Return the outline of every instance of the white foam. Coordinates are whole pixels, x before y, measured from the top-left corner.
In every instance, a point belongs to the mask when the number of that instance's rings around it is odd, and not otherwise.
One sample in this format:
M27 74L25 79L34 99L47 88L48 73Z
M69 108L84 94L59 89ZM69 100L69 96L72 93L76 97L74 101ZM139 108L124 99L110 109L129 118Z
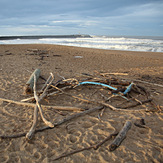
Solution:
M146 51L159 52L163 52L163 40L146 39L130 38L121 37L117 38L113 37L107 37L101 36L103 37L97 37L95 36L91 38L54 38L34 39L24 39L6 40L2 40L1 39L0 44L43 44L54 44L72 46L85 47L92 48L103 49L120 50L139 51Z

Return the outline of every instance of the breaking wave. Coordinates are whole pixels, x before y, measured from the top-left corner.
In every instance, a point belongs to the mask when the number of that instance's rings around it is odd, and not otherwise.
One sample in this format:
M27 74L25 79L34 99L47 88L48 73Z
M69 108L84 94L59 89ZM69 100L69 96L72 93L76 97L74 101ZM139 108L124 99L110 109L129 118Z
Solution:
M0 40L0 44L55 44L60 45L75 46L80 47L95 48L99 49L118 50L138 51L163 52L163 39L136 38L116 37L110 37L102 36L100 37L94 36L90 38L52 38L32 39L25 39L5 40Z

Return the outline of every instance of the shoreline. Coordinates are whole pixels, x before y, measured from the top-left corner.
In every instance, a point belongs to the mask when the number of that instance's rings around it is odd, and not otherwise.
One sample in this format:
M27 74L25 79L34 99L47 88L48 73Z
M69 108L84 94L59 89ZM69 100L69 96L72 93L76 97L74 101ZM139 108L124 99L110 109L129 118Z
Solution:
M93 48L89 47L82 47L67 45L52 44L44 43L30 43L28 44L0 44L0 46L29 46L27 45L32 46L45 46L43 45L48 46L60 46L65 47L80 48L87 49L98 50L111 51L115 52L113 51L120 53L118 52L123 52L121 53L125 52L129 53L129 52L133 53L132 52L136 54L137 53L152 53L161 54L162 56L163 52L159 52L147 51L139 51L125 50L108 49Z

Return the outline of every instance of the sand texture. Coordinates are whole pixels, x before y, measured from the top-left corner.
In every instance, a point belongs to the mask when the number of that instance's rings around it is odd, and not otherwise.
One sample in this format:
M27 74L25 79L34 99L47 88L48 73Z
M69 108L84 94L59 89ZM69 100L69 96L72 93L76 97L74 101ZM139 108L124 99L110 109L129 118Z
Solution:
M32 72L38 67L41 71L41 75L47 79L51 71L55 76L55 81L63 78L78 78L87 79L91 75L99 77L101 73L123 73L127 75L109 75L105 78L113 78L125 79L129 81L133 81L142 86L151 94L151 97L159 107L157 108L149 103L125 110L115 111L106 107L100 119L99 118L100 110L76 118L58 126L53 129L40 132L35 134L32 140L27 141L25 137L10 139L0 139L0 162L6 163L15 162L26 163L33 162L40 163L57 162L76 163L80 162L87 163L103 163L107 162L118 163L130 163L134 162L143 163L159 163L163 161L163 85L163 53L144 52L115 51L52 45L41 45L0 45L0 98L10 99L11 100L20 101L25 98L33 96L24 94L24 86ZM11 135L19 133L28 132L32 124L33 114L34 107L23 106L7 102L0 100L0 135ZM116 131L120 131L127 120L132 122L131 128L128 132L126 137L119 147L115 151L109 152L109 146L114 139L108 140L96 150L92 149L82 151L78 153L54 161L55 158L63 154L90 146L98 143L103 140L108 136ZM45 105L62 106L70 106L85 109L89 109L97 107L102 105L95 103L88 103L71 97L64 94L52 96L41 102ZM108 90L99 86L90 86L84 85L74 89L69 90L68 93L75 95L81 98L87 98L96 101L104 101L105 97L109 97ZM46 118L53 123L57 123L63 119L78 112L72 111L57 111L50 108L48 109L43 109ZM111 99L108 103L116 107L126 104L126 100L120 97L116 97ZM139 122L143 118L145 122L145 128L141 128L134 125L134 122ZM40 89L45 81L39 78L36 89ZM45 125L39 116L37 130ZM138 80L151 83L151 84L140 82ZM151 110L147 112L144 110Z

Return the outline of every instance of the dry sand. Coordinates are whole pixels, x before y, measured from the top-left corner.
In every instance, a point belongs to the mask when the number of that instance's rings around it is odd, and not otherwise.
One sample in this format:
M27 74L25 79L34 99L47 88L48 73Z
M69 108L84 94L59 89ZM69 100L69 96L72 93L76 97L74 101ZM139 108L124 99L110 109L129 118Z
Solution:
M163 116L162 112L136 112L114 111L106 109L100 121L98 118L99 111L75 119L57 127L51 130L47 130L36 134L33 139L29 142L24 137L13 139L0 139L0 162L39 162L71 162L75 163L80 162L102 163L109 162L143 162L152 162L159 163L163 161ZM99 72L107 73L116 72L127 73L127 76L120 76L120 78L138 79L152 83L163 84L163 53L143 52L115 51L84 48L60 46L56 45L0 45L0 98L10 99L18 101L29 96L23 94L23 88L31 73L35 68L40 68L42 76L47 78L50 72L54 73L56 77L56 81L60 78L59 75L67 78L79 76L83 73L92 74ZM18 105L0 101L0 135L9 135L28 131L32 122L33 112L33 108ZM119 147L114 152L109 152L108 147L112 140L108 141L97 150L90 149L67 157L56 161L51 161L56 157L64 153L83 148L99 142L115 131L121 129L127 120L134 122L144 117L147 128L140 128L133 125L129 131L126 138ZM54 97L49 99L50 105L75 106L85 108L92 108L98 106L78 101L66 96ZM155 100L162 108L163 104L163 87L143 83L139 83L149 91ZM62 111L62 115L57 113L52 109L44 109L45 116L53 122L56 122L73 113L69 111ZM82 92L81 97L90 97L95 100L100 98L98 92L100 88L93 90L93 88L82 87L80 90ZM33 55L33 49L48 51L48 54L38 55ZM142 106L136 107L134 109L142 109L152 107L147 104ZM124 100L119 97L110 102L114 105L117 101L121 102ZM38 123L38 129L45 124L40 119ZM38 88L43 84L43 80L39 79Z

